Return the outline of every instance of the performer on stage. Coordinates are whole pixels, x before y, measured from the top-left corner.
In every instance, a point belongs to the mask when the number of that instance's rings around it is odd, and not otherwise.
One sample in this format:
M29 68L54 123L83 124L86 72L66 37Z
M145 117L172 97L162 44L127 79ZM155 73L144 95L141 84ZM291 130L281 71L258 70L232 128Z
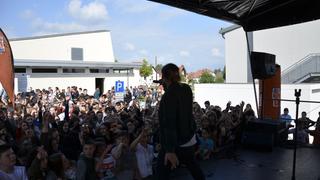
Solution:
M197 163L194 156L195 152L196 136L195 134L196 126L195 122L193 118L192 109L193 97L191 88L186 84L180 82L179 68L175 64L169 63L162 68L162 78L161 83L164 87L165 93L161 99L159 111L160 133L161 150L159 156L157 177L162 180L170 179L170 171L178 167L179 164L184 164L190 172L194 179L199 180L205 179L202 171Z

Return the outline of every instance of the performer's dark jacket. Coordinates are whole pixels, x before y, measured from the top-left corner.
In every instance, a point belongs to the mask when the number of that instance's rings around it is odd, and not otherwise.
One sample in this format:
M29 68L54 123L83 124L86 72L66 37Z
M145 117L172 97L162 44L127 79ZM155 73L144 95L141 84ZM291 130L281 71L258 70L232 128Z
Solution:
M196 126L193 116L192 110L193 98L192 91L188 84L181 83L173 83L166 90L160 102L159 112L160 134L160 140L161 146L165 152L175 152L176 148L190 141L195 134Z

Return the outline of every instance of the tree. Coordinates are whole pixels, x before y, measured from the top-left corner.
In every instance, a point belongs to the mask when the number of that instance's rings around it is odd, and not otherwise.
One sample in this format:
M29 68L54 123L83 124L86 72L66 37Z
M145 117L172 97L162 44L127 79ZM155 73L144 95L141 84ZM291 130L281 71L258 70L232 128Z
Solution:
M220 73L217 73L215 79L214 78L215 83L224 83L223 73L222 72L218 72Z
M152 74L152 66L150 65L149 64L147 60L145 59L143 59L143 63L140 69L140 76L144 77L144 79Z
M223 78L225 81L226 77L226 66L224 66L223 73Z
M181 82L186 82L187 80L185 76L186 75L184 75L181 73L179 73L180 75Z
M200 83L214 83L215 81L214 82L214 77L210 72L206 71L205 72L204 71L200 77L199 82Z

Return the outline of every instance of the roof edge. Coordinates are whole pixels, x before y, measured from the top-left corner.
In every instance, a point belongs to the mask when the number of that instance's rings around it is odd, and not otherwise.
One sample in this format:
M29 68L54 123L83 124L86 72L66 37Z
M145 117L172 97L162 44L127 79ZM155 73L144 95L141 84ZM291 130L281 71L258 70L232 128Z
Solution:
M219 31L219 33L223 36L225 36L223 35L234 30L242 27L242 26L235 24L236 25L232 25L230 26L225 28L221 28Z
M97 33L104 32L110 32L110 30L95 30L91 31L85 31L79 32L63 33L56 34L44 35L28 37L16 38L9 39L9 41L15 41L28 40L37 39L48 38L64 36L76 35L83 34Z

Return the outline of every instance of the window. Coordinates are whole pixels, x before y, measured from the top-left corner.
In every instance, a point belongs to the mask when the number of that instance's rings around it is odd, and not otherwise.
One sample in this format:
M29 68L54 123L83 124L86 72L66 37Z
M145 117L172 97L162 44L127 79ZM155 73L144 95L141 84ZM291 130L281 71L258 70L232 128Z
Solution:
M109 73L109 69L90 69L90 73Z
M128 69L114 69L113 71L114 73L125 74L130 73L130 70Z
M51 68L33 68L32 71L32 73L57 73L57 69Z
M71 48L71 60L81 60L79 61L83 60L83 48Z
M90 73L99 73L99 69L90 69Z
M17 73L26 73L26 68L14 68L14 72Z
M63 73L85 73L85 69L81 69L71 68L67 68L69 69L64 68L63 71Z

